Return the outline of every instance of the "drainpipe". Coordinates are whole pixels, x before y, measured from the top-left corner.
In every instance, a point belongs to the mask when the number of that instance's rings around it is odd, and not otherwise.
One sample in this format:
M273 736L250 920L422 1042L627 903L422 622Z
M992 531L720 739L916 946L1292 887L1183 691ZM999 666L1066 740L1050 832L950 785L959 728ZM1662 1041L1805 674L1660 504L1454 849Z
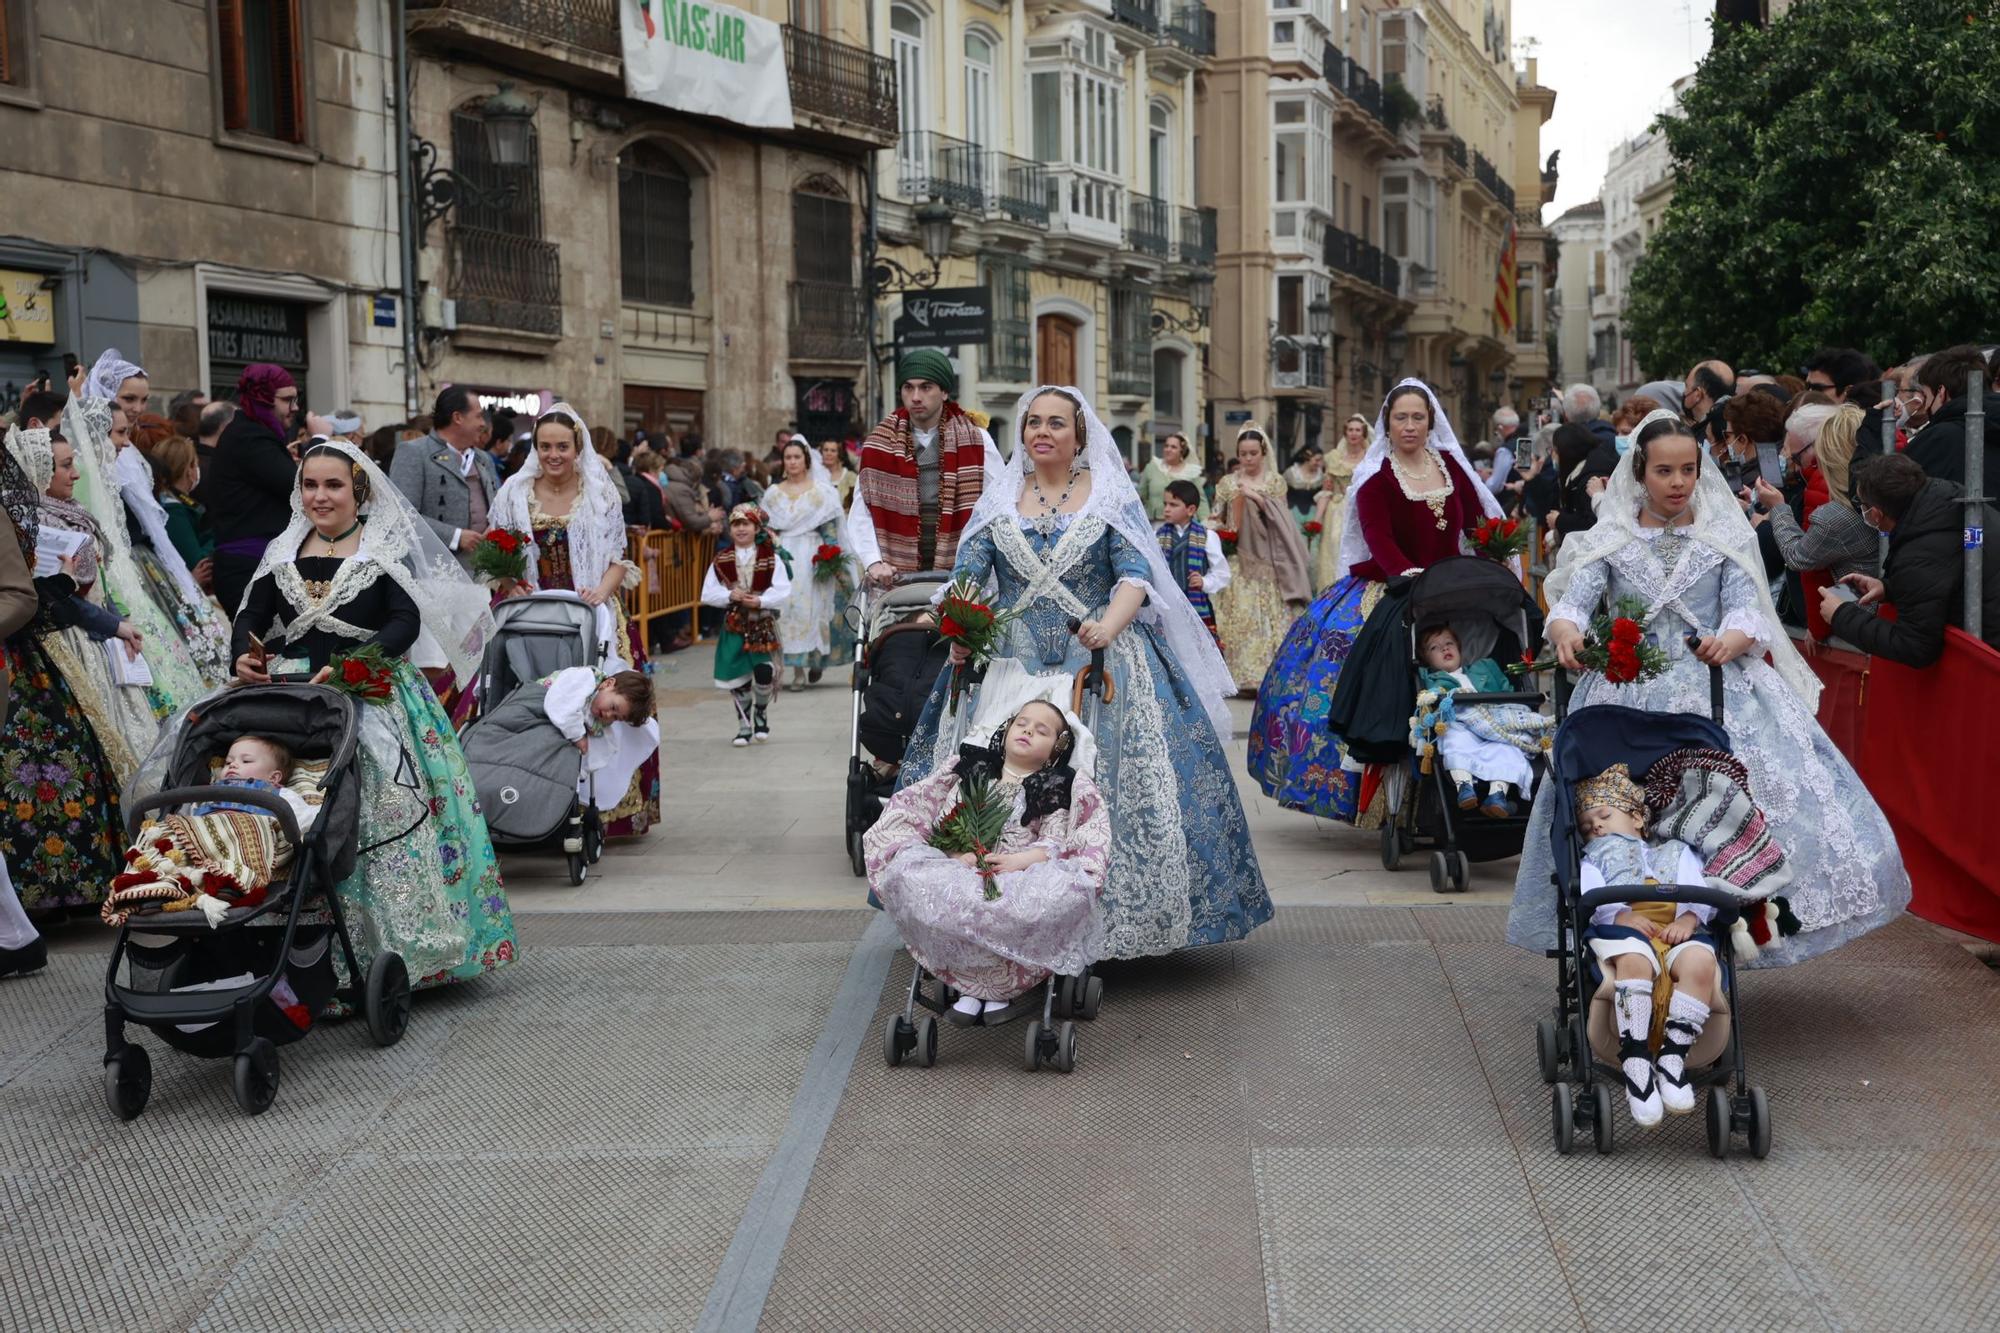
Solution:
M1964 559L1964 602L1962 628L1975 639L1983 637L1983 550L1984 492L1987 479L1984 474L1986 422L1984 405L1988 373L1982 368L1969 373L1966 421L1964 474L1965 478Z
M392 26L393 86L397 174L401 283L401 317L399 323L403 345L406 412L409 417L418 416L420 388L418 356L419 303L417 265L420 239L415 230L415 202L412 196L410 140L413 132L410 106L411 84L404 0L390 0L389 9Z

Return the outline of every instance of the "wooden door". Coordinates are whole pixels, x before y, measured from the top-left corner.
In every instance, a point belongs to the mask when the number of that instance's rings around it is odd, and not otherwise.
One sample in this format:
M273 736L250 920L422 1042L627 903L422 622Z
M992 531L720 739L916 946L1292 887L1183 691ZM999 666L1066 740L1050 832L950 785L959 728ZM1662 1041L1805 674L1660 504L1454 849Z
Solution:
M1078 322L1060 315L1050 314L1039 317L1037 324L1037 381L1042 384L1079 385L1076 369Z
M670 431L677 442L688 429L703 430L704 396L701 391L636 385L627 385L624 390L623 429L628 439L634 430L643 429L656 438L663 431Z

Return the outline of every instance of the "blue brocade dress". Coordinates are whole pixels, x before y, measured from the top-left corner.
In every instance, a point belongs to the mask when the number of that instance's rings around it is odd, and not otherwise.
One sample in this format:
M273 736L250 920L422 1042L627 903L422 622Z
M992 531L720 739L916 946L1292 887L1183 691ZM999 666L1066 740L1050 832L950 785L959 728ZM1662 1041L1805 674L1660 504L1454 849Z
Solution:
M1905 910L1912 889L1892 832L1879 806L1796 693L1755 647L1723 667L1725 724L1733 752L1750 771L1750 792L1793 871L1789 902L1803 929L1760 953L1754 966L1782 966L1816 955L1895 919ZM1640 528L1640 535L1610 556L1581 567L1547 617L1587 627L1604 602L1632 596L1659 608L1646 624L1646 638L1664 651L1670 667L1652 679L1617 686L1594 672L1582 675L1569 704L1571 711L1611 703L1651 711L1709 715L1709 669L1686 647L1685 635L1741 629L1760 645L1782 629L1765 624L1748 574L1720 553L1676 530ZM1544 783L1536 795L1520 863L1508 931L1509 942L1537 951L1555 946L1555 907L1551 882L1554 783Z
M1105 958L1143 957L1241 938L1273 913L1233 777L1209 715L1144 609L1106 654L1116 698L1083 714L1099 748L1093 776L1109 807L1112 836L1110 864L1103 895ZM1046 537L1024 519L983 528L958 549L954 574L997 583L999 607L1022 609L997 657L1013 658L1030 674L1072 673L1088 665L1090 654L1067 629L1067 620L1101 615L1118 582L1149 582L1147 557L1099 518L1064 516ZM956 716L946 717L951 672L942 673L918 719L898 779L906 787L956 755L960 719L974 714L978 687L970 689Z

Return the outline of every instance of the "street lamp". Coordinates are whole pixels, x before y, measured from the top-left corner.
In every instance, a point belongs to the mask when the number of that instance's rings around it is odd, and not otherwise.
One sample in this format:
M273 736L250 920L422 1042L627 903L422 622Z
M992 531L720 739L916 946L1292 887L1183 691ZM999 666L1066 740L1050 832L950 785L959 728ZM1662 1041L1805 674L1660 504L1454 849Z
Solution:
M1212 308L1214 284L1212 276L1197 271L1185 282L1191 314L1184 319L1156 309L1151 316L1151 327L1155 334L1174 332L1195 332L1207 326Z
M419 217L415 243L422 248L430 226L469 199L484 209L506 208L520 191L513 179L495 188L484 186L458 171L438 164L438 147L411 130L410 153L414 203ZM537 104L520 95L511 82L501 81L496 92L481 103L478 110L487 162L494 168L516 169L530 164Z
M930 264L928 272L914 272L892 257L877 256L872 267L873 286L881 293L930 289L941 279L942 260L950 254L953 219L951 209L933 199L916 210L915 217L921 247Z
M516 91L512 81L500 81L495 94L484 101L480 111L488 154L494 165L511 168L529 165L532 153L533 125L537 107Z
M1329 299L1323 295L1315 297L1307 306L1308 324L1308 331L1315 340L1323 342L1331 335L1333 324L1333 308Z
M1399 326L1388 333L1384 341L1388 365L1388 374L1392 377L1400 377L1408 347L1409 336L1406 330Z

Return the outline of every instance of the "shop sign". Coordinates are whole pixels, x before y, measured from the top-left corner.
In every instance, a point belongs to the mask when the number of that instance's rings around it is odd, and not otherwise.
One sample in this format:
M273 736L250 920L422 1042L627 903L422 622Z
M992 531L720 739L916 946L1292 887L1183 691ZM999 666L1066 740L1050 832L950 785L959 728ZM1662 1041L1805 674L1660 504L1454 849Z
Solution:
M295 370L307 367L306 308L302 305L211 291L207 299L209 355L212 361L231 364L274 363Z
M922 294L904 294L902 314L894 321L894 338L901 348L949 348L987 342L991 335L992 302L990 290L984 286L932 290Z
M41 273L0 269L0 341L53 345L55 338L53 294L41 288L47 275Z

